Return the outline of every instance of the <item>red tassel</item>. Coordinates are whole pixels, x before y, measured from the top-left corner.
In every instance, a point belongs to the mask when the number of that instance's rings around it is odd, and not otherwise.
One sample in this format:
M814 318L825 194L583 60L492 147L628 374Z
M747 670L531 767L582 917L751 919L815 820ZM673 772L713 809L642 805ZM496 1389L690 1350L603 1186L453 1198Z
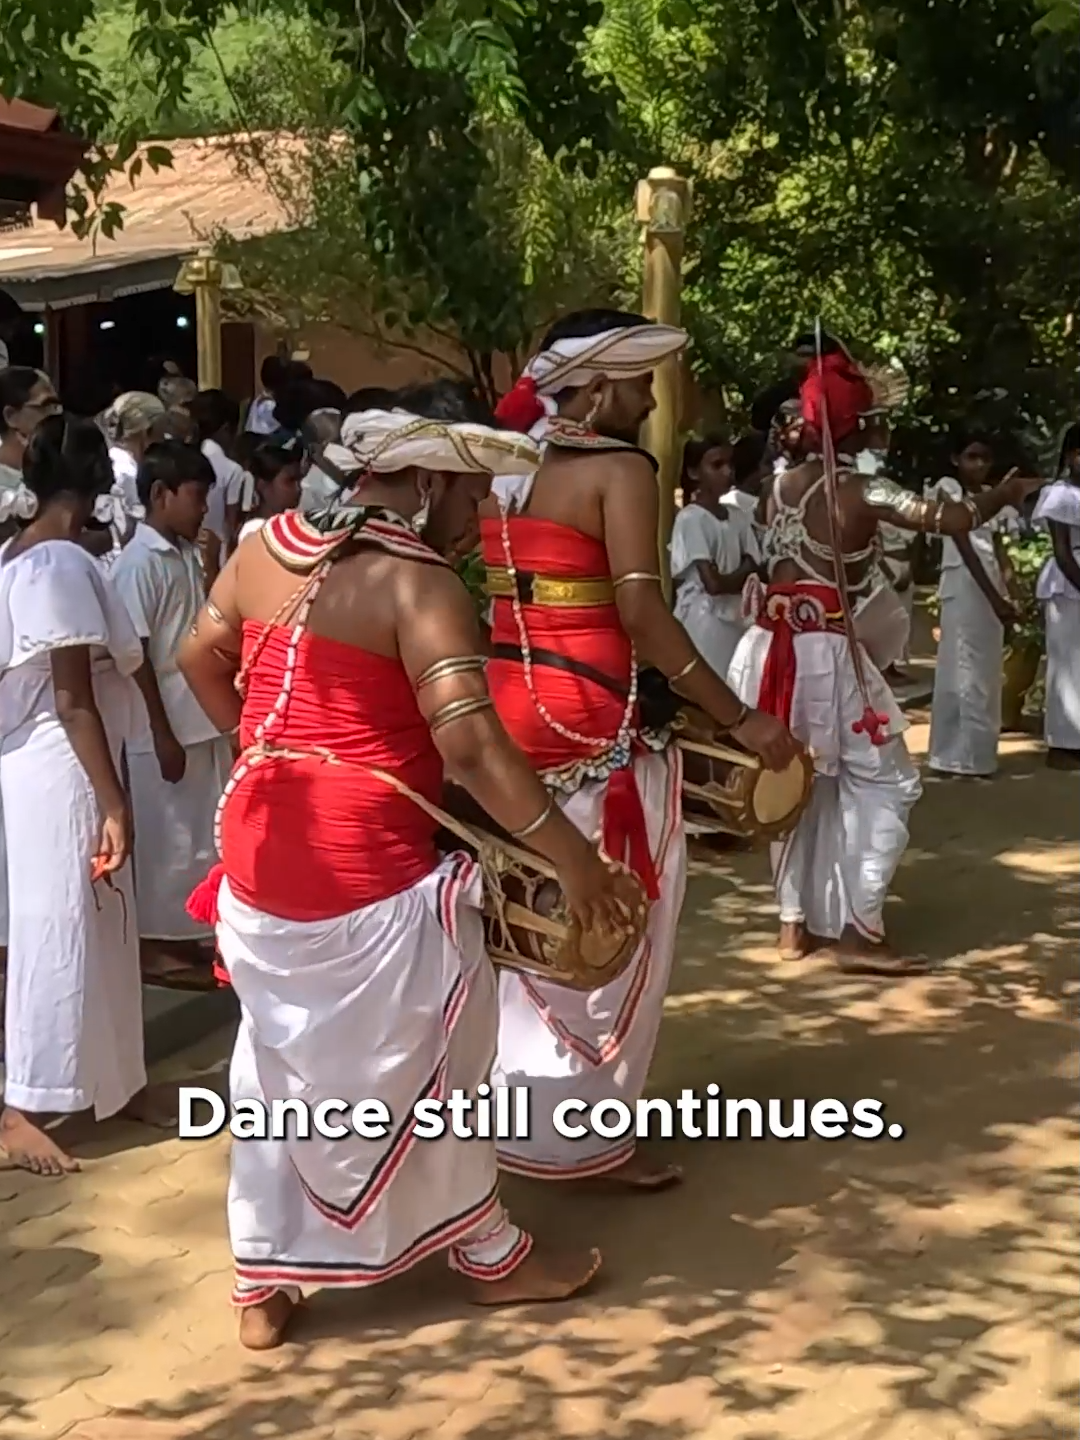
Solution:
M615 771L609 778L603 804L603 847L610 858L627 864L641 882L650 901L659 899L659 885L649 846L647 825L633 770L625 768Z
M495 410L495 417L504 427L526 435L545 415L546 410L538 394L536 382L531 376L522 375L510 391L502 397Z
M205 879L196 886L189 896L186 905L187 914L198 924L216 927L218 920L218 894L225 872L223 864L216 864L211 870Z
M887 732L889 718L887 714L880 712L876 712L868 705L864 710L862 717L853 723L852 729L855 734L866 733L872 744L876 747L880 747L888 743L890 737Z

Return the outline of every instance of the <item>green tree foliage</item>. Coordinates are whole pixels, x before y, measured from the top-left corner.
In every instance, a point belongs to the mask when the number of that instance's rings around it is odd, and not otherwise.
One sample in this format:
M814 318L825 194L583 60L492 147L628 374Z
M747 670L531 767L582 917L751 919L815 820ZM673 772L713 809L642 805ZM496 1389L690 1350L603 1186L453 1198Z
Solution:
M674 163L695 179L695 211L688 244L686 301L700 376L720 390L733 417L776 372L786 340L819 314L867 356L899 358L912 377L912 420L929 428L977 411L985 421L1044 430L1077 408L1076 315L1080 300L1080 60L1078 0L664 0L240 0L51 0L7 0L14 23L0 57L0 91L47 100L130 163L134 136L219 128L285 128L304 134L307 148L281 156L248 141L243 157L284 193L299 230L245 251L244 269L261 307L280 318L333 314L358 328L391 327L402 342L423 345L421 321L459 346L460 368L490 387L493 352L519 353L558 307L635 294L638 262L628 215L633 180L653 163Z

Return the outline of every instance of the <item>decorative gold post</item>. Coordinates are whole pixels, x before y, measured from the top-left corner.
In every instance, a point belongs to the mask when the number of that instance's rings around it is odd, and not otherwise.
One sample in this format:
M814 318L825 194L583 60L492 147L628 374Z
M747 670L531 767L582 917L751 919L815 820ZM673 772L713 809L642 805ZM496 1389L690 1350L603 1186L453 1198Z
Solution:
M207 248L182 263L173 288L178 294L195 294L196 313L197 374L199 389L220 389L222 375L221 342L222 307L221 298L223 290L236 290L242 287L237 267L218 261Z
M681 264L685 229L692 207L692 183L668 167L655 167L638 185L636 195L636 217L643 227L644 255L642 311L648 318L676 326L680 323ZM642 444L658 460L660 568L669 599L671 590L668 549L675 512L675 491L678 483L681 458L679 442L680 402L680 360L673 356L660 364L654 378L655 408L645 427Z

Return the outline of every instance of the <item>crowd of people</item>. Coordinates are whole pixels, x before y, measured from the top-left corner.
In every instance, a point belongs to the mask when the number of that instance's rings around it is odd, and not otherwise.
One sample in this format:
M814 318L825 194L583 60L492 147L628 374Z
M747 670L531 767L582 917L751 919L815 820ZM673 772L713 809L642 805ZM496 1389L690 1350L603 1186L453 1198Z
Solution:
M480 1304L559 1298L581 1289L600 1266L598 1251L543 1251L501 1205L500 1169L546 1182L593 1179L649 1192L680 1180L626 1138L568 1137L552 1120L562 1102L639 1098L657 1041L686 881L681 762L664 703L694 705L723 737L778 772L809 753L816 774L806 811L772 855L783 955L828 954L845 972L891 977L920 968L887 943L882 912L921 786L887 674L904 656L911 610L903 537L941 537L945 550L931 764L958 774L988 774L996 754L995 687L1008 604L992 532L1040 483L1012 473L991 485L992 455L978 436L958 441L954 477L917 496L887 476L888 417L868 380L838 343L805 357L797 396L782 400L766 433L687 444L683 502L671 538L674 609L661 582L655 461L637 445L657 364L686 347L685 332L622 312L594 309L560 319L493 415L468 388L448 382L352 395L275 356L245 417L229 397L167 374L158 394L125 393L97 421L68 416L46 375L12 367L0 371L0 767L7 882L6 1080L0 1142L14 1163L53 1176L78 1165L47 1121L76 1112L169 1119L145 1081L139 939L215 962L237 995L241 1017L230 1077L232 1100L380 1099L393 1119L382 1138L248 1140L233 1145L228 1210L242 1343L256 1349L281 1343L305 1288L372 1285L443 1249ZM435 844L447 780L466 792L500 833L548 861L581 933L631 936L630 963L591 993L488 961L480 912L485 875L473 854ZM1065 758L1079 759L1080 435L1070 430L1061 473L1035 508L1054 534L1055 559L1042 580L1049 634L1047 741ZM487 1085L528 1087L533 1121L527 1138L418 1140L410 1125L416 1103ZM487 579L483 615L454 568L479 548Z

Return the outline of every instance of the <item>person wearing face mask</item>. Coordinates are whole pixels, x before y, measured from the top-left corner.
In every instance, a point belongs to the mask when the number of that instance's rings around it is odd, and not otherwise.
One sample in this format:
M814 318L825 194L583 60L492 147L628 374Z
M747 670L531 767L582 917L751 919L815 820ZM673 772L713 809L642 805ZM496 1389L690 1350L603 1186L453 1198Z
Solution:
M495 716L488 693L473 601L444 556L489 488L493 468L532 471L538 448L520 436L398 412L370 411L348 416L327 460L352 480L350 499L306 517L295 511L275 515L229 559L179 657L197 701L223 732L239 730L241 753L218 814L221 863L190 903L216 920L220 956L240 1003L241 1021L231 1068L232 1099L317 1101L344 1094L381 1101L392 1120L381 1138L251 1140L233 1147L228 1207L242 1345L260 1350L281 1344L303 1287L366 1287L444 1250L481 1305L564 1298L586 1285L600 1264L595 1250L544 1254L510 1220L500 1200L495 1145L489 1139L417 1138L411 1113L421 1098L474 1090L488 1078L497 1025L496 981L482 941L480 868L460 853L440 859L434 844L437 822L398 785L438 804L446 770L496 822L555 864L569 905L584 925L616 926L629 883L561 813Z
M761 556L749 516L720 496L727 495L732 476L731 446L716 436L686 443L683 460L683 505L675 517L670 548L672 578L676 588L674 614L713 671L724 677L746 625L742 617L741 593L747 579L760 566Z
M480 511L482 551L493 608L489 681L500 718L550 788L560 810L586 835L602 834L606 853L630 866L653 901L645 937L623 975L589 994L506 971L500 978L500 1036L494 1083L530 1087L533 1099L532 1135L502 1143L499 1161L507 1169L550 1181L602 1175L629 1187L655 1190L679 1181L678 1167L651 1162L636 1152L634 1138L613 1141L594 1133L575 1141L560 1134L552 1119L562 1101L619 1098L632 1106L642 1093L659 1031L685 885L686 853L679 751L643 722L638 702L639 666L659 670L678 694L707 712L721 729L779 770L795 759L798 749L785 725L741 703L669 609L659 572L656 462L636 445L640 428L653 407L652 372L663 359L680 354L689 339L684 331L630 313L600 309L574 312L556 322L495 414L504 424L527 431L544 445L544 461L534 476L498 477Z
M23 459L31 436L44 418L59 411L61 406L52 383L44 373L28 366L0 367L0 489L15 489L23 483Z
M1009 568L1001 545L1001 534L1015 532L1019 516L1016 507L1008 506L964 536L945 538L940 583L940 638L935 673L928 764L938 774L989 779L997 770L1004 654L1007 633L1018 617L1008 589ZM934 498L955 501L982 496L989 490L994 454L989 436L972 431L957 438L952 453L954 475L939 480L928 493Z

